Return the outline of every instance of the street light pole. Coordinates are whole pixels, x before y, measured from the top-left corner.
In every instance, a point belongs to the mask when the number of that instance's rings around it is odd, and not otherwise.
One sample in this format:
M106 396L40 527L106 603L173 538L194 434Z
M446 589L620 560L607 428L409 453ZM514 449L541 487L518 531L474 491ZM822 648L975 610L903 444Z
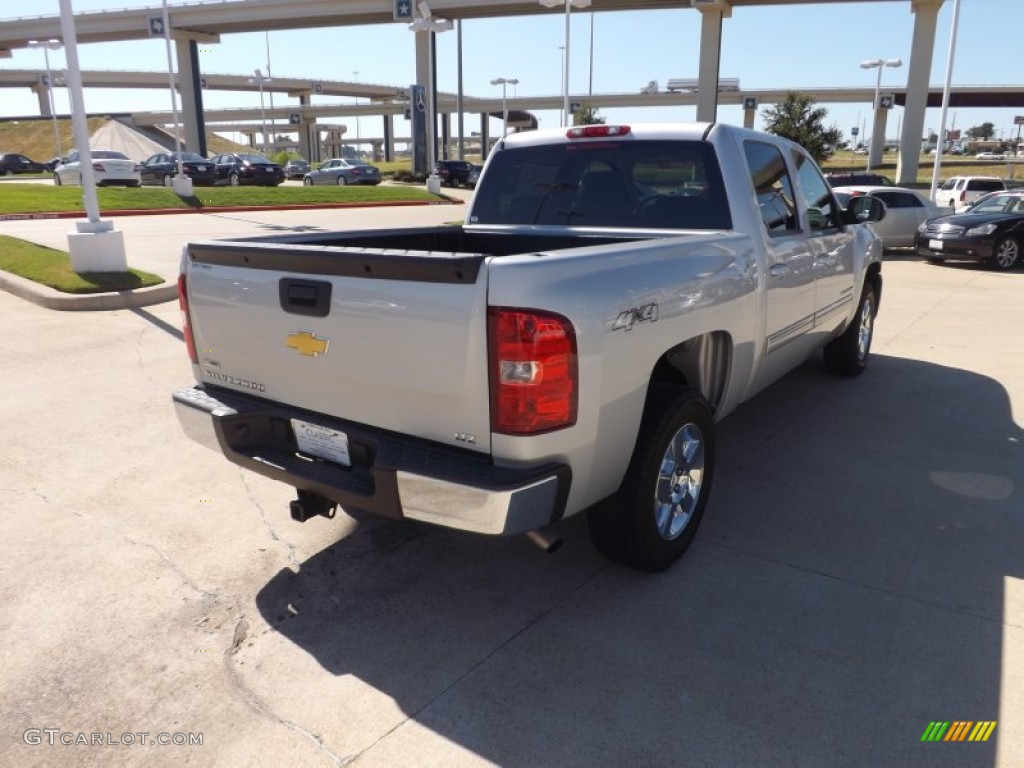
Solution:
M62 155L62 148L56 114L55 105L55 100L53 90L53 76L50 67L48 55L48 50L57 50L63 47L61 43L58 39L50 39L45 41L31 40L27 44L29 48L41 48L44 53L45 66L47 74L48 101L50 106L52 123L56 149L56 155L59 159Z
M560 78L564 83L565 75L565 46L561 44L558 48L560 52L561 72ZM564 126L567 124L564 109L560 111L560 124Z
M897 68L902 66L902 60L898 58L885 59L877 58L877 59L861 61L860 67L864 69L878 68L872 113L874 117L874 124L878 122L878 115L880 108L880 85L883 67L890 67ZM872 140L869 146L866 170L870 170L873 166L873 159L880 153L875 140L880 137L875 136L875 128L873 124ZM881 151L884 152L884 134L881 138Z
M503 137L507 136L508 117L507 96L507 85L517 85L519 82L517 78L504 78L502 77L491 80L492 85L502 85L502 100L503 122Z
M254 77L249 80L250 83L258 84L260 96L261 108L261 127L263 139L263 153L267 154L268 136L267 131L263 88L264 82L269 82L269 78L264 77L260 69L254 70Z
M571 36L570 13L571 7L582 8L591 6L591 0L539 0L540 5L551 8L564 4L565 12L565 49L563 59L563 125L568 125L571 119L569 104L570 40Z

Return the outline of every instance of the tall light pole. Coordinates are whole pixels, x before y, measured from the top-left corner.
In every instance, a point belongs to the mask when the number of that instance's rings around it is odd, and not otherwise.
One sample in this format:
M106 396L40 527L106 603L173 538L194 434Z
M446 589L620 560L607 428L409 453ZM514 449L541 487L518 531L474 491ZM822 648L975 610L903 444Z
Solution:
M48 55L49 50L58 50L62 47L62 43L56 39L51 39L43 41L30 40L27 45L29 48L42 49L44 53L45 66L47 75L47 79L48 99L50 107L57 157L62 157L62 148L60 139L55 107L55 102L53 90L53 76L50 67Z
M261 121L263 140L263 153L267 154L268 137L264 101L264 92L263 87L265 82L270 82L270 78L264 76L259 68L254 71L254 77L249 79L249 84L257 84L259 88L261 108Z
M356 138L357 156L360 152L359 146L360 144L360 118L357 113L355 117L356 123ZM353 71L353 82L358 84L359 71ZM358 105L359 103L359 99L357 95L354 102Z
M878 68L872 113L874 117L874 121L877 126L880 107L880 85L883 68L888 67L897 68L902 66L902 60L898 58L884 59L879 58L860 62L860 67L864 69ZM876 157L880 157L880 152L875 140L880 137L875 136L876 131L873 126L872 140L868 150L867 170L870 170ZM884 134L881 138L882 145L881 151L884 151Z
M570 7L583 8L591 6L591 0L538 0L542 6L550 8L564 5L565 13L565 44L563 74L563 125L568 125L570 121L569 97L570 43L571 34L570 19Z
M941 167L941 150L944 145L945 131L945 124L950 97L950 92L956 45L960 7L960 0L955 0L948 53L940 118L940 132L931 181L929 197L934 200L938 184Z
M508 115L507 98L507 85L517 85L519 82L517 78L502 78L494 79L490 81L492 85L502 85L502 100L503 122L503 137L507 136Z
M564 81L565 63L565 46L561 44L558 48L560 52L561 69L560 82ZM560 122L563 126L567 124L564 111L560 111Z

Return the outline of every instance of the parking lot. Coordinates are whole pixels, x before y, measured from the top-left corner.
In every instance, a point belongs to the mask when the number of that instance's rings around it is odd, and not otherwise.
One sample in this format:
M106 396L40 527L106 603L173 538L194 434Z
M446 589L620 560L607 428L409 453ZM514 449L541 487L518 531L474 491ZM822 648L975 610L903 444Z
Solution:
M0 292L3 446L0 450L0 593L5 611L0 626L0 765L405 766L1024 766L1024 269L998 274L975 265L933 265L900 255L888 261L871 369L859 380L835 380L813 360L747 403L721 424L716 484L702 529L686 558L666 574L641 575L607 563L593 550L580 517L562 524L566 545L546 556L524 539L489 539L420 525L346 516L294 524L288 514L289 489L248 473L185 438L173 416L170 395L191 380L176 303L102 313L54 312ZM122 220L130 265L173 278L182 242L190 238L323 229L431 224L462 218L461 207L410 208L129 217ZM923 743L922 733L934 721L998 721L986 743ZM0 232L66 248L67 221L0 223Z

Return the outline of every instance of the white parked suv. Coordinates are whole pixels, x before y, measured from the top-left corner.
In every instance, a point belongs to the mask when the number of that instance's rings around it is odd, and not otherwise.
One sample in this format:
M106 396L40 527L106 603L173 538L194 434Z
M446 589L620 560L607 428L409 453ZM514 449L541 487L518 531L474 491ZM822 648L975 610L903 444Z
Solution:
M935 204L941 207L945 206L950 207L957 213L964 211L979 198L991 192L1005 190L1005 183L999 177L977 176L955 176L948 179L935 193Z

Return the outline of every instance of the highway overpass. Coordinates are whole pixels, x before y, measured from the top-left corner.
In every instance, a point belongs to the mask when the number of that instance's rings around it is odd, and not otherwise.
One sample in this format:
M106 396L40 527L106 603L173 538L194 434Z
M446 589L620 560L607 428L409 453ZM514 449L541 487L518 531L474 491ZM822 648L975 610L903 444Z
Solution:
M171 8L170 25L176 47L187 143L198 151L205 152L205 133L203 129L202 83L197 45L216 41L224 34L270 30L394 23L395 0L301 0L302 14L296 14L297 0L225 0L221 2L192 3ZM871 2L900 2L914 14L914 27L906 86L901 89L905 111L902 124L900 161L897 175L900 182L916 179L919 144L930 94L929 89L938 13L945 0L593 0L589 10L596 12L653 9L691 9L701 14L701 41L698 78L700 86L695 95L697 120L715 121L718 104L726 98L718 89L722 34L735 8L799 4L837 4L845 14L852 5ZM148 19L162 13L159 3L149 7L76 14L77 37L80 44L145 38L150 35ZM559 7L544 12L535 0L430 0L435 16L453 20L563 12ZM0 27L0 57L26 45L29 40L61 37L58 16L5 20ZM416 50L416 83L429 83L428 35L414 35ZM878 108L874 117L871 165L879 162L887 110ZM298 93L302 107L309 105L313 88Z

